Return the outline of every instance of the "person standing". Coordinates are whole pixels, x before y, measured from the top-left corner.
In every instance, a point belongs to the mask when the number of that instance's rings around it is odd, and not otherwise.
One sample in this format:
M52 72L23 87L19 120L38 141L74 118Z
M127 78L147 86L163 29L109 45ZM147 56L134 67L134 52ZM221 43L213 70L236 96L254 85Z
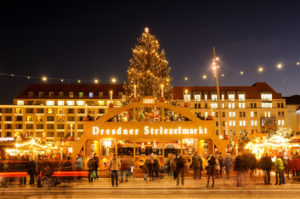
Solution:
M34 180L35 176L37 173L36 163L35 162L32 157L29 158L28 169L28 173L30 176L30 180L29 184L34 184Z
M153 165L154 173L154 177L157 178L159 177L159 160L157 156L158 155L153 155Z
M174 181L177 177L176 166L176 161L175 163L176 156L173 154L170 160L170 169L172 173Z
M234 167L235 172L236 170L237 178L237 187L242 187L244 182L244 178L245 174L248 170L248 165L247 161L246 156L242 156L241 152L236 158L235 160Z
M88 170L89 172L88 176L89 178L89 182L93 182L93 178L94 178L93 172L95 171L95 161L93 155L91 155L88 161Z
M148 171L149 179L152 180L153 180L153 160L150 154L149 154L146 159L146 163Z
M79 154L77 154L76 162L76 166L74 167L76 167L76 171L82 171L83 167L83 159L81 155ZM81 176L79 176L78 179L81 179Z
M94 153L95 168L95 179L99 180L98 179L98 171L99 163L99 159L96 153Z
M275 185L281 185L283 182L283 178L284 164L280 155L276 158L276 160L274 166L275 167L276 177L276 181Z
M221 152L218 158L218 162L219 162L220 169L219 173L221 178L222 178L223 169L224 165L224 160L222 156L222 154Z
M264 181L265 185L269 185L271 184L270 181L270 174L272 166L272 164L273 164L270 156L266 153L265 152L265 156L261 158L260 162L261 168L264 172Z
M183 155L179 155L179 157L175 158L176 165L177 181L177 186L179 186L180 182L180 177L181 179L181 184L184 185L184 175L185 159L181 156Z
M230 171L233 163L233 161L231 157L230 153L227 153L224 161L224 165L227 178L228 179L230 175Z
M212 179L212 187L214 187L215 179L215 174L216 170L215 169L216 165L216 161L215 157L211 154L210 155L208 158L207 163L208 163L207 170L207 183L206 187L209 187L209 182L211 177Z
M248 158L249 156L249 164L250 172L250 176L252 179L255 169L256 171L257 166L257 162L256 158L254 154L249 154Z
M118 171L119 171L121 167L121 163L119 159L117 158L116 154L114 154L109 166L109 168L111 171L111 180L113 188L115 183L117 187L118 185ZM117 181L116 182L116 183L113 182Z
M192 158L192 167L194 171L194 180L199 179L201 179L202 163L202 159L199 155L198 152L195 152L194 156Z

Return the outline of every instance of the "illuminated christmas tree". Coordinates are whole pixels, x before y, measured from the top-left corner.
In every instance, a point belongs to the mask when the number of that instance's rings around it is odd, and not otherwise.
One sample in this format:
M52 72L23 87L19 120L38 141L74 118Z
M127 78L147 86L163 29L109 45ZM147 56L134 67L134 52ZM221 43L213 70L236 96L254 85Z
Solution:
M171 78L169 75L171 69L168 65L168 61L166 59L164 50L160 50L160 45L158 41L154 35L150 34L149 29L145 27L145 30L141 38L138 38L136 46L132 50L133 55L129 61L130 65L127 70L128 74L128 84L125 84L126 94L129 99L134 97L134 93L138 99L140 99L146 96L152 96L157 98L158 100L161 96L162 90L163 88L163 94L165 99L168 100L171 98Z

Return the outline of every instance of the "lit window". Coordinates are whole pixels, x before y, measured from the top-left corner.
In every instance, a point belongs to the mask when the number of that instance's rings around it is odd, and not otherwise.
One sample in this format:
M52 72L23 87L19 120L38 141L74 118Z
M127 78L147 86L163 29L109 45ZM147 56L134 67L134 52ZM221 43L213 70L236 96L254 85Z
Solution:
M186 102L190 102L190 94L184 94L184 101Z
M221 96L221 100L224 101L225 97L223 93Z
M51 106L55 105L54 104L54 101L46 101L46 105Z
M272 103L264 102L262 104L262 108L272 108Z
M83 92L79 92L79 96L80 98L83 97L84 92L83 94Z
M278 124L280 127L281 124L281 120L278 120Z
M254 121L254 126L257 126L257 120Z
M229 112L229 117L232 117L232 112Z
M80 100L82 101L77 101L77 105L82 106L84 105L84 101Z
M243 126L246 126L246 121L244 120L243 122Z
M212 94L211 97L212 102L213 101L217 101L217 94Z
M238 94L239 101L245 101L245 94Z
M239 121L239 126L242 126L243 124L243 122L241 121Z
M207 101L207 94L204 95L205 101Z
M69 97L72 98L74 97L74 93L73 92L69 92Z
M229 121L229 126L232 126L232 121Z
M233 94L228 94L228 97L229 101L234 101L235 99L235 95Z
M228 107L234 109L235 107L235 103L229 103L228 105L230 106Z
M235 126L236 126L236 121L232 121L232 125Z
M199 94L195 94L194 97L195 102L196 101L200 101L201 99L201 95Z
M64 101L60 100L59 99L58 104L59 106L63 106L64 105Z
M104 106L105 102L101 100L102 101L98 101L98 105L100 106Z
M240 109L245 108L245 103L239 103L239 107Z
M254 113L255 112L251 111L250 116L253 117L254 117Z
M74 105L74 101L72 101L68 100L67 103L68 106L73 106Z
M218 106L218 104L216 103L211 103L211 108L217 108Z
M225 104L223 102L222 104L222 108L225 108Z
M254 126L254 122L255 121L251 120L251 126Z
M284 122L285 123L283 119L282 121L282 125L284 126Z
M17 105L24 105L24 101L22 100L18 100L17 103Z
M262 93L261 96L261 100L268 101L272 101L272 94Z
M53 114L53 109L52 108L48 108L48 114Z
M89 92L89 98L93 98L93 92Z
M208 117L208 112L205 112L205 117Z
M268 112L268 117L271 117L270 112Z

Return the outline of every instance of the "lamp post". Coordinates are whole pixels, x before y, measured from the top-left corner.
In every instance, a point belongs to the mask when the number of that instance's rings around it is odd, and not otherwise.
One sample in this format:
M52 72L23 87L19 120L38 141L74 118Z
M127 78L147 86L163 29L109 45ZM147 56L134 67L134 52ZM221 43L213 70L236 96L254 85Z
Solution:
M213 47L213 57L212 68L215 73L216 81L217 93L218 109L219 114L218 118L219 126L218 124L219 135L221 135L223 134L222 125L222 121L221 117L222 119L221 103L219 87L219 81L218 77L219 67L218 63L219 59L220 58L216 57L215 51L215 47ZM225 136L226 135L222 136L225 137Z

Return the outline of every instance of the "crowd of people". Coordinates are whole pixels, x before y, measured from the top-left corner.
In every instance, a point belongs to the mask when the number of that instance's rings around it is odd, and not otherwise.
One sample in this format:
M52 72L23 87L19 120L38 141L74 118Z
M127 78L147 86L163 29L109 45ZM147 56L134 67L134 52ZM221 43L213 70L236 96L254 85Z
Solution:
M207 178L206 187L215 187L215 178L222 178L225 173L224 179L228 179L234 176L236 179L236 186L241 187L245 184L245 179L254 177L258 170L263 171L263 181L265 185L271 185L271 171L274 170L275 174L275 185L281 185L286 183L286 177L290 179L290 175L296 176L300 176L300 158L297 153L289 158L285 158L280 152L273 161L267 153L259 160L256 159L254 154L246 153L239 153L236 157L232 157L232 154L227 153L224 159L221 153L204 157L195 152L192 157L179 154L170 154L164 163L156 154L150 154L146 156L144 162L140 167L134 169L141 169L144 176L144 180L154 181L162 178L167 175L172 177L175 181L177 186L184 185L185 176L190 169L193 173L193 180L201 180L205 174ZM72 181L76 178L71 176L59 178L51 176L56 171L83 171L85 167L82 155L78 154L76 160L72 161L70 156L65 156L63 160L59 160L57 157L49 156L38 156L36 160L27 156L20 156L0 158L0 172L26 172L29 176L29 184L36 184L41 187L41 180L44 175L54 179L55 185L59 184L62 181L68 182ZM127 182L130 175L133 175L134 165L133 159L122 155L119 157L115 154L111 156L107 169L110 171L111 182L112 186L118 186L120 182ZM89 183L99 179L99 158L96 153L89 157L87 164L88 176ZM3 187L7 187L8 182L12 179L0 176L0 182ZM19 178L19 184L27 184L26 175ZM77 176L76 179L80 180L82 176Z

